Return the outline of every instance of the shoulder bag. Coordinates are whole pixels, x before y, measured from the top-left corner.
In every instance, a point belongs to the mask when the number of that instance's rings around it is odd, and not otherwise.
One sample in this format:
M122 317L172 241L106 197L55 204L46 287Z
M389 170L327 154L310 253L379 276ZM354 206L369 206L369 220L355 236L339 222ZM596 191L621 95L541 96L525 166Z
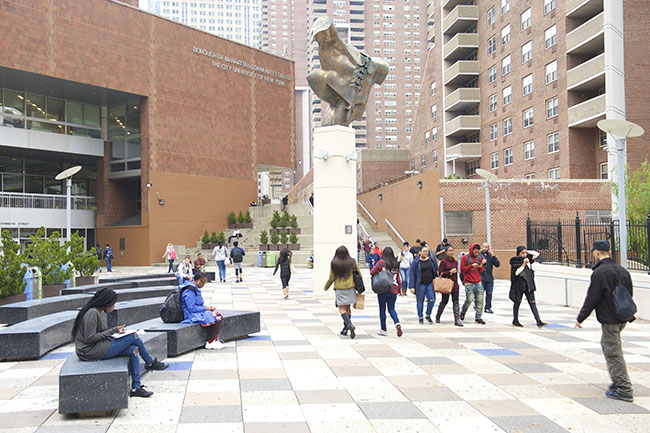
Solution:
M381 294L392 292L394 278L392 273L384 269L372 276L371 283L372 289L374 293Z
M362 294L365 290L365 286L362 278L360 274L355 267L354 269L353 267L353 277L354 281L355 289L358 294Z
M443 294L451 294L453 289L454 283L452 279L441 277L436 277L434 280L434 291Z

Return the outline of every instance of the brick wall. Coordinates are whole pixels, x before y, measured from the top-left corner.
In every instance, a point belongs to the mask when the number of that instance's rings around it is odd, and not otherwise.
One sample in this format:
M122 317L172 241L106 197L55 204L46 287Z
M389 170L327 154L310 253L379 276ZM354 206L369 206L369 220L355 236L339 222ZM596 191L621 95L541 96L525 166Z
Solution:
M404 172L409 170L409 161L363 161L359 163L360 167L360 171L358 174L358 187L362 192L383 182L387 182L394 179L404 177Z

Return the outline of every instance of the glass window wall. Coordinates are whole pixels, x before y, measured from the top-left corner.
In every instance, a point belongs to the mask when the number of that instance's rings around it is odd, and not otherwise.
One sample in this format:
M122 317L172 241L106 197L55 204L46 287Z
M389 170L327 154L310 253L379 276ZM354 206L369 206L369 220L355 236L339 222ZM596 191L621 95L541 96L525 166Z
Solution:
M111 144L111 156L110 172L120 172L133 170L137 170L141 168L141 156L140 127L141 115L139 102L133 102L126 104L122 104L115 106L109 107L108 132L108 138Z

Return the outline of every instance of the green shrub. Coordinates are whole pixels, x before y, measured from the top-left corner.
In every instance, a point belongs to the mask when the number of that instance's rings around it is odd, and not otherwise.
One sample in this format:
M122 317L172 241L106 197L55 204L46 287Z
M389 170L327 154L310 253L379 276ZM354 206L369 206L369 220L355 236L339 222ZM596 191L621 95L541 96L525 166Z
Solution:
M289 240L291 244L297 244L298 242L298 237L295 231L293 230L292 230L290 235Z
M285 244L288 242L288 236L286 231L282 231L280 235L280 243Z
M247 210L244 217L244 222L247 223L252 223L252 218L249 210Z
M239 211L237 218L237 222L239 223L243 223L245 222L245 218L243 212L241 211Z
M280 220L275 219L271 219L270 224L273 229L276 229L278 227L279 221Z
M212 231L209 239L209 243L216 243L218 241L218 237L216 232L214 231Z
M0 248L1 252L0 259L0 298L16 295L23 293L27 283L23 280L27 268L22 265L24 258L19 252L21 246L14 241L8 229L1 232L2 244Z
M64 270L62 266L68 262L69 256L66 250L66 246L61 244L60 239L60 235L58 231L53 232L49 237L45 238L45 227L40 227L35 234L30 236L31 242L26 251L27 263L31 266L35 266L40 268L42 273L42 284L47 285L62 284L71 277L73 270L71 266Z
M202 243L209 243L210 241L210 237L207 230L205 230L203 235L200 240L201 240Z
M260 244L268 244L269 240L267 231L264 230L260 232Z
M291 215L290 221L290 225L292 228L296 228L298 227L297 216L295 215Z
M282 227L289 227L290 221L290 216L288 212L286 211L284 211L281 217L279 226Z
M281 218L280 214L278 210L274 210L271 222L272 227L278 227ZM275 226L273 226L273 224L275 221Z
M270 237L270 240L272 244L278 244L279 240L280 242L280 237L277 232L273 232Z
M228 215L227 220L228 224L236 224L237 220L236 216L234 211L231 211Z
M70 247L69 260L72 264L75 270L79 273L81 277L89 277L93 275L100 263L100 261L97 257L94 250L84 251L84 238L75 232L73 233L70 241L65 244Z
M217 237L217 238L216 242L221 241L224 243L226 242L226 238L224 232L222 231L220 231Z

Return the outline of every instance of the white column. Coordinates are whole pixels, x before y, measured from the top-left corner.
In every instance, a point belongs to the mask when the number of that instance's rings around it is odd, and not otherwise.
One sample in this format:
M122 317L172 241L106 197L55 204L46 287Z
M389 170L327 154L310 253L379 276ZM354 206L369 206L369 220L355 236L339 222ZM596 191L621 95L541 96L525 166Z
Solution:
M356 202L356 153L354 128L337 125L314 129L314 156L313 160L314 174L313 186L314 190L314 265L313 290L322 290L329 276L331 261L337 248L342 245L346 246L351 256L356 260L357 221ZM349 160L350 155L353 159Z

